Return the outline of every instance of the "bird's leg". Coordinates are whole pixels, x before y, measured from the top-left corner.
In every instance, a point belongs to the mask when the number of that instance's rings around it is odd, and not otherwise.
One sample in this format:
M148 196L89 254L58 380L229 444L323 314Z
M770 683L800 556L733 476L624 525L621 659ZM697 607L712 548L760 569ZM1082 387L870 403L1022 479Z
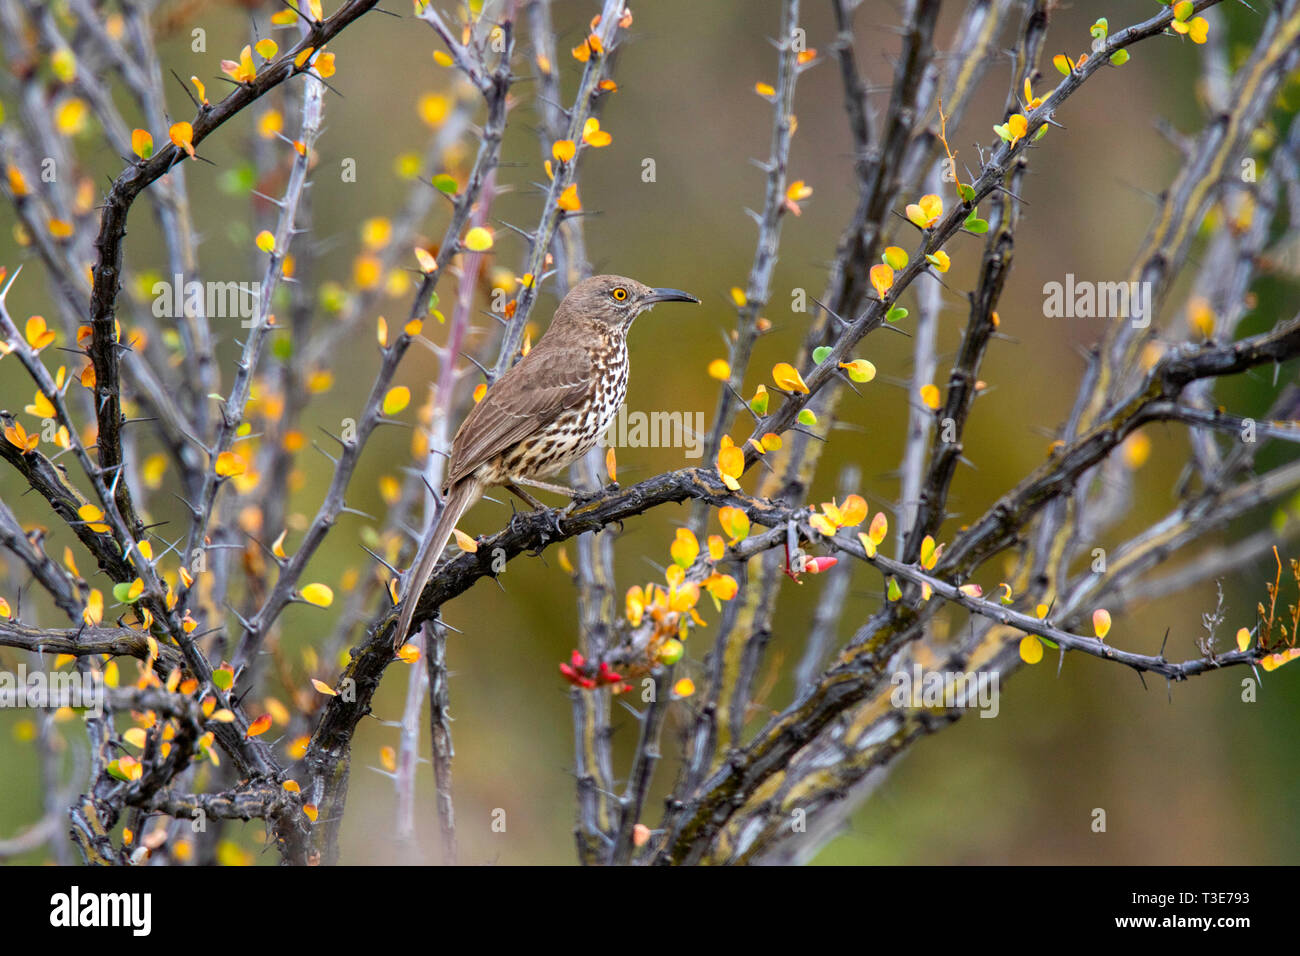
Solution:
M568 495L575 494L571 490L562 486L520 478L517 478L513 481L506 483L505 487L539 512L552 512L552 524L557 534L561 532L559 517L546 506L519 486L525 484L545 490Z
M546 510L546 506L533 496L521 488L516 481L512 481L505 484L506 489L536 510Z
M570 498L577 497L583 493L566 486L553 483L539 481L534 479L516 478L513 484L520 485L525 485L545 491L563 495ZM546 507L536 503L534 499L524 494L516 488L511 488L527 500L533 501L537 508Z

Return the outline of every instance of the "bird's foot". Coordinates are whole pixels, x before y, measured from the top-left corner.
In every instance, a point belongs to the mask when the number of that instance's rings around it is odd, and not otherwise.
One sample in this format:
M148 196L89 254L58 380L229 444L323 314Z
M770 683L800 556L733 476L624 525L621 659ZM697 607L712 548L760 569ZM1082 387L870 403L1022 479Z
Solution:
M588 490L579 488L574 490L570 504L564 510L565 515L571 514L573 510L599 498L606 493L616 491L620 488L616 481L604 487Z
M526 520L531 512L522 512L512 509L512 514L508 524L507 529L512 533L518 533L520 530L520 523Z

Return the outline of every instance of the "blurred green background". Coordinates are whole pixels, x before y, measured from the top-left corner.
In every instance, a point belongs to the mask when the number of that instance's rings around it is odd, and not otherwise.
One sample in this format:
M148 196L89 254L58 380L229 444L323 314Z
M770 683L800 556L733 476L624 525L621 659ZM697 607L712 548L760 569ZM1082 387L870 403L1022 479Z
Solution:
M1291 737L1300 701L1291 667L1266 677L1257 703L1241 703L1242 670L1214 674L1171 689L1092 659L1071 658L1058 678L1051 663L1022 671L1004 686L999 720L967 719L914 747L818 859L828 863L1292 863L1300 861L1300 757ZM775 80L775 0L657 0L634 5L635 25L616 63L618 87L600 117L614 144L584 153L580 183L593 268L692 291L705 301L697 310L661 308L635 326L628 408L712 411L717 385L705 374L735 316L726 290L745 283L756 238L745 208L761 208L764 174L749 160L767 157L772 112L753 84ZM993 387L971 417L965 449L978 468L959 471L950 508L968 520L1041 460L1076 391L1084 348L1103 334L1100 319L1043 319L1040 290L1046 281L1121 279L1180 158L1153 126L1159 116L1186 132L1199 130L1198 65L1205 49L1179 39L1155 38L1136 47L1128 66L1100 71L1058 114L1061 123L1033 152L1013 270L999 313L1011 341L994 342L981 374ZM501 577L507 593L484 581L444 609L447 622L463 631L449 640L457 813L464 862L567 863L573 860L572 734L568 690L555 668L577 642L574 590L551 548L541 559L520 558ZM394 157L426 143L415 105L422 93L447 88L450 74L433 63L434 33L414 20L369 15L330 46L339 58L313 190L321 276L349 276L364 218L394 213L408 187L393 174ZM789 310L792 288L820 295L837 237L856 200L837 67L824 61L799 79L791 175L815 188L800 217L787 217L768 311L776 332L760 341L746 384L747 395L776 361L793 360L806 317ZM811 499L829 500L842 464L858 461L871 510L897 497L896 467L905 431L910 348L903 336L876 334L861 349L881 375L840 407L849 428L836 431ZM437 858L431 776L421 767L420 851L393 841L391 782L370 770L397 732L370 719L357 736L342 855L344 863ZM221 174L245 156L253 120L241 117L202 146L217 166L186 166L208 278L250 278L250 206L219 189ZM519 84L499 182L513 186L492 208L493 217L525 226L538 218L540 169L529 83ZM1111 642L1152 653L1170 627L1170 657L1194 657L1201 613L1214 607L1214 584L1119 617ZM209 31L207 53L191 53L187 30L162 44L164 68L201 76L219 96L218 63L248 41L248 14L236 5L207 4L193 22ZM1182 427L1150 428L1154 453L1137 477L1133 512L1099 544L1111 545L1168 510L1188 444ZM42 798L32 744L16 740L21 713L0 712L0 837L39 817ZM303 429L330 428L359 408L377 366L370 319L335 366L336 386L309 407ZM1055 11L1036 90L1054 85L1051 54L1086 50L1091 20L1105 14L1114 30L1152 15L1155 3L1114 0ZM618 543L620 589L657 578L682 509L670 506L628 524ZM782 676L767 703L780 708L791 695L788 676L823 583L786 586L770 660ZM1001 117L1010 61L1000 56L950 142L971 168ZM887 85L899 44L896 9L869 1L856 14L859 60L871 84ZM348 503L382 515L377 481L409 456L409 432L385 428L370 441ZM356 546L365 519L348 516L313 563L309 578L336 585L362 554ZM1219 640L1253 621L1271 560L1224 581L1229 615ZM142 201L133 216L126 254L133 268L165 271L151 214ZM623 483L687 464L680 449L625 449L618 456ZM859 566L841 630L846 636L880 602L880 576ZM330 628L322 612L295 606L283 618L286 646L307 645ZM29 523L53 524L53 515L7 471L0 472L0 494ZM561 52L578 42L598 3L561 1L555 8ZM35 263L9 301L16 316L54 310ZM982 242L959 235L947 281L958 294L971 286ZM313 514L331 465L309 450L301 457L307 480L292 508ZM1264 375L1216 393L1237 412L1260 413L1271 385ZM13 359L0 365L0 405L15 411L30 400L30 386ZM400 718L408 671L391 667L374 709L382 720ZM823 50L834 36L828 3L806 2L803 18L811 46ZM959 341L965 300L946 292L939 348L946 359ZM398 375L419 397L438 364L417 347ZM78 150L99 183L121 167L90 133ZM1246 332L1272 324L1293 286L1265 291ZM1257 18L1234 4L1228 18L1210 13L1212 27L1252 40ZM476 508L461 526L481 534L504 524L507 507L488 502ZM710 608L684 667L698 679L717 617ZM8 208L0 211L0 262L11 267L29 256L13 242ZM634 736L628 716L616 705L616 770L623 772ZM501 230L496 262L517 271L526 249ZM949 4L937 37L949 47L961 5ZM166 95L177 118L190 116L182 92L171 82ZM252 823L229 834L253 848L261 827ZM338 181L343 158L357 159L357 183ZM659 795L678 767L671 752L661 764ZM1262 525L1265 515L1210 541L1228 541ZM534 317L545 323L555 302L548 285ZM446 211L439 206L422 231L439 237ZM1091 811L1106 808L1108 832L1091 832ZM567 101L578 69L561 53ZM175 506L158 497L151 518L178 517ZM506 833L490 830L493 809L507 811ZM641 182L645 157L656 160L657 182ZM409 307L406 297L382 303L390 317ZM1182 322L1178 308L1165 308L1160 322ZM684 711L671 715L668 734L683 728ZM231 332L222 354L228 388Z

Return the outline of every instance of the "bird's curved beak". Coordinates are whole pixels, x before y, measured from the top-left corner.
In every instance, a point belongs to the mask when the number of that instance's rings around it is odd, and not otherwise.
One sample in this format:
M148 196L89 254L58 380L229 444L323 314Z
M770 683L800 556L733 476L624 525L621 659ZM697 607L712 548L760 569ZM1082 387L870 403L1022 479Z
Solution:
M641 301L648 306L656 303L672 301L699 303L699 299L692 295L680 290L668 288L655 288Z

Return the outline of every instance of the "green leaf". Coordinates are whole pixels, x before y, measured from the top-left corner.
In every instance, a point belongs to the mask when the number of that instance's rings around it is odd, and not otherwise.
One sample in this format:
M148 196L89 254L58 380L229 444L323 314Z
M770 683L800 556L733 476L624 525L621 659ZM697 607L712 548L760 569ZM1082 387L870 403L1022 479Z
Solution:
M813 426L817 424L817 419L814 413L810 410L805 408L798 413L797 420L800 424L807 426Z
M131 603L129 593L131 586L131 582L122 582L114 585L112 593L117 601L121 603Z
M458 184L454 177L447 174L440 174L432 178L432 185L440 191L449 195L454 195L458 193L459 189Z
M1096 38L1105 39L1108 34L1108 20L1104 18L1098 18L1090 28L1090 35Z
M890 309L886 315L886 321L891 322L896 322L906 318L909 313L907 309L902 307L897 306Z
M1010 133L1005 125L995 125L993 128L994 132L1005 142L1010 142L1012 138Z
M1118 66L1125 64L1130 58L1128 51L1124 49L1120 49L1111 54L1110 59L1111 64Z
M972 186L959 183L957 187L959 194L964 201L969 202L973 202L975 199L975 192Z
M813 359L816 364L820 364L830 355L833 350L831 347L826 346L822 346L815 349L813 353Z
M242 163L223 172L218 179L219 190L229 195L244 195L254 188L256 181L256 169L249 163Z
M968 231L977 234L982 234L987 232L989 227L987 221L980 219L977 214L977 209L973 209L964 222L964 228Z

